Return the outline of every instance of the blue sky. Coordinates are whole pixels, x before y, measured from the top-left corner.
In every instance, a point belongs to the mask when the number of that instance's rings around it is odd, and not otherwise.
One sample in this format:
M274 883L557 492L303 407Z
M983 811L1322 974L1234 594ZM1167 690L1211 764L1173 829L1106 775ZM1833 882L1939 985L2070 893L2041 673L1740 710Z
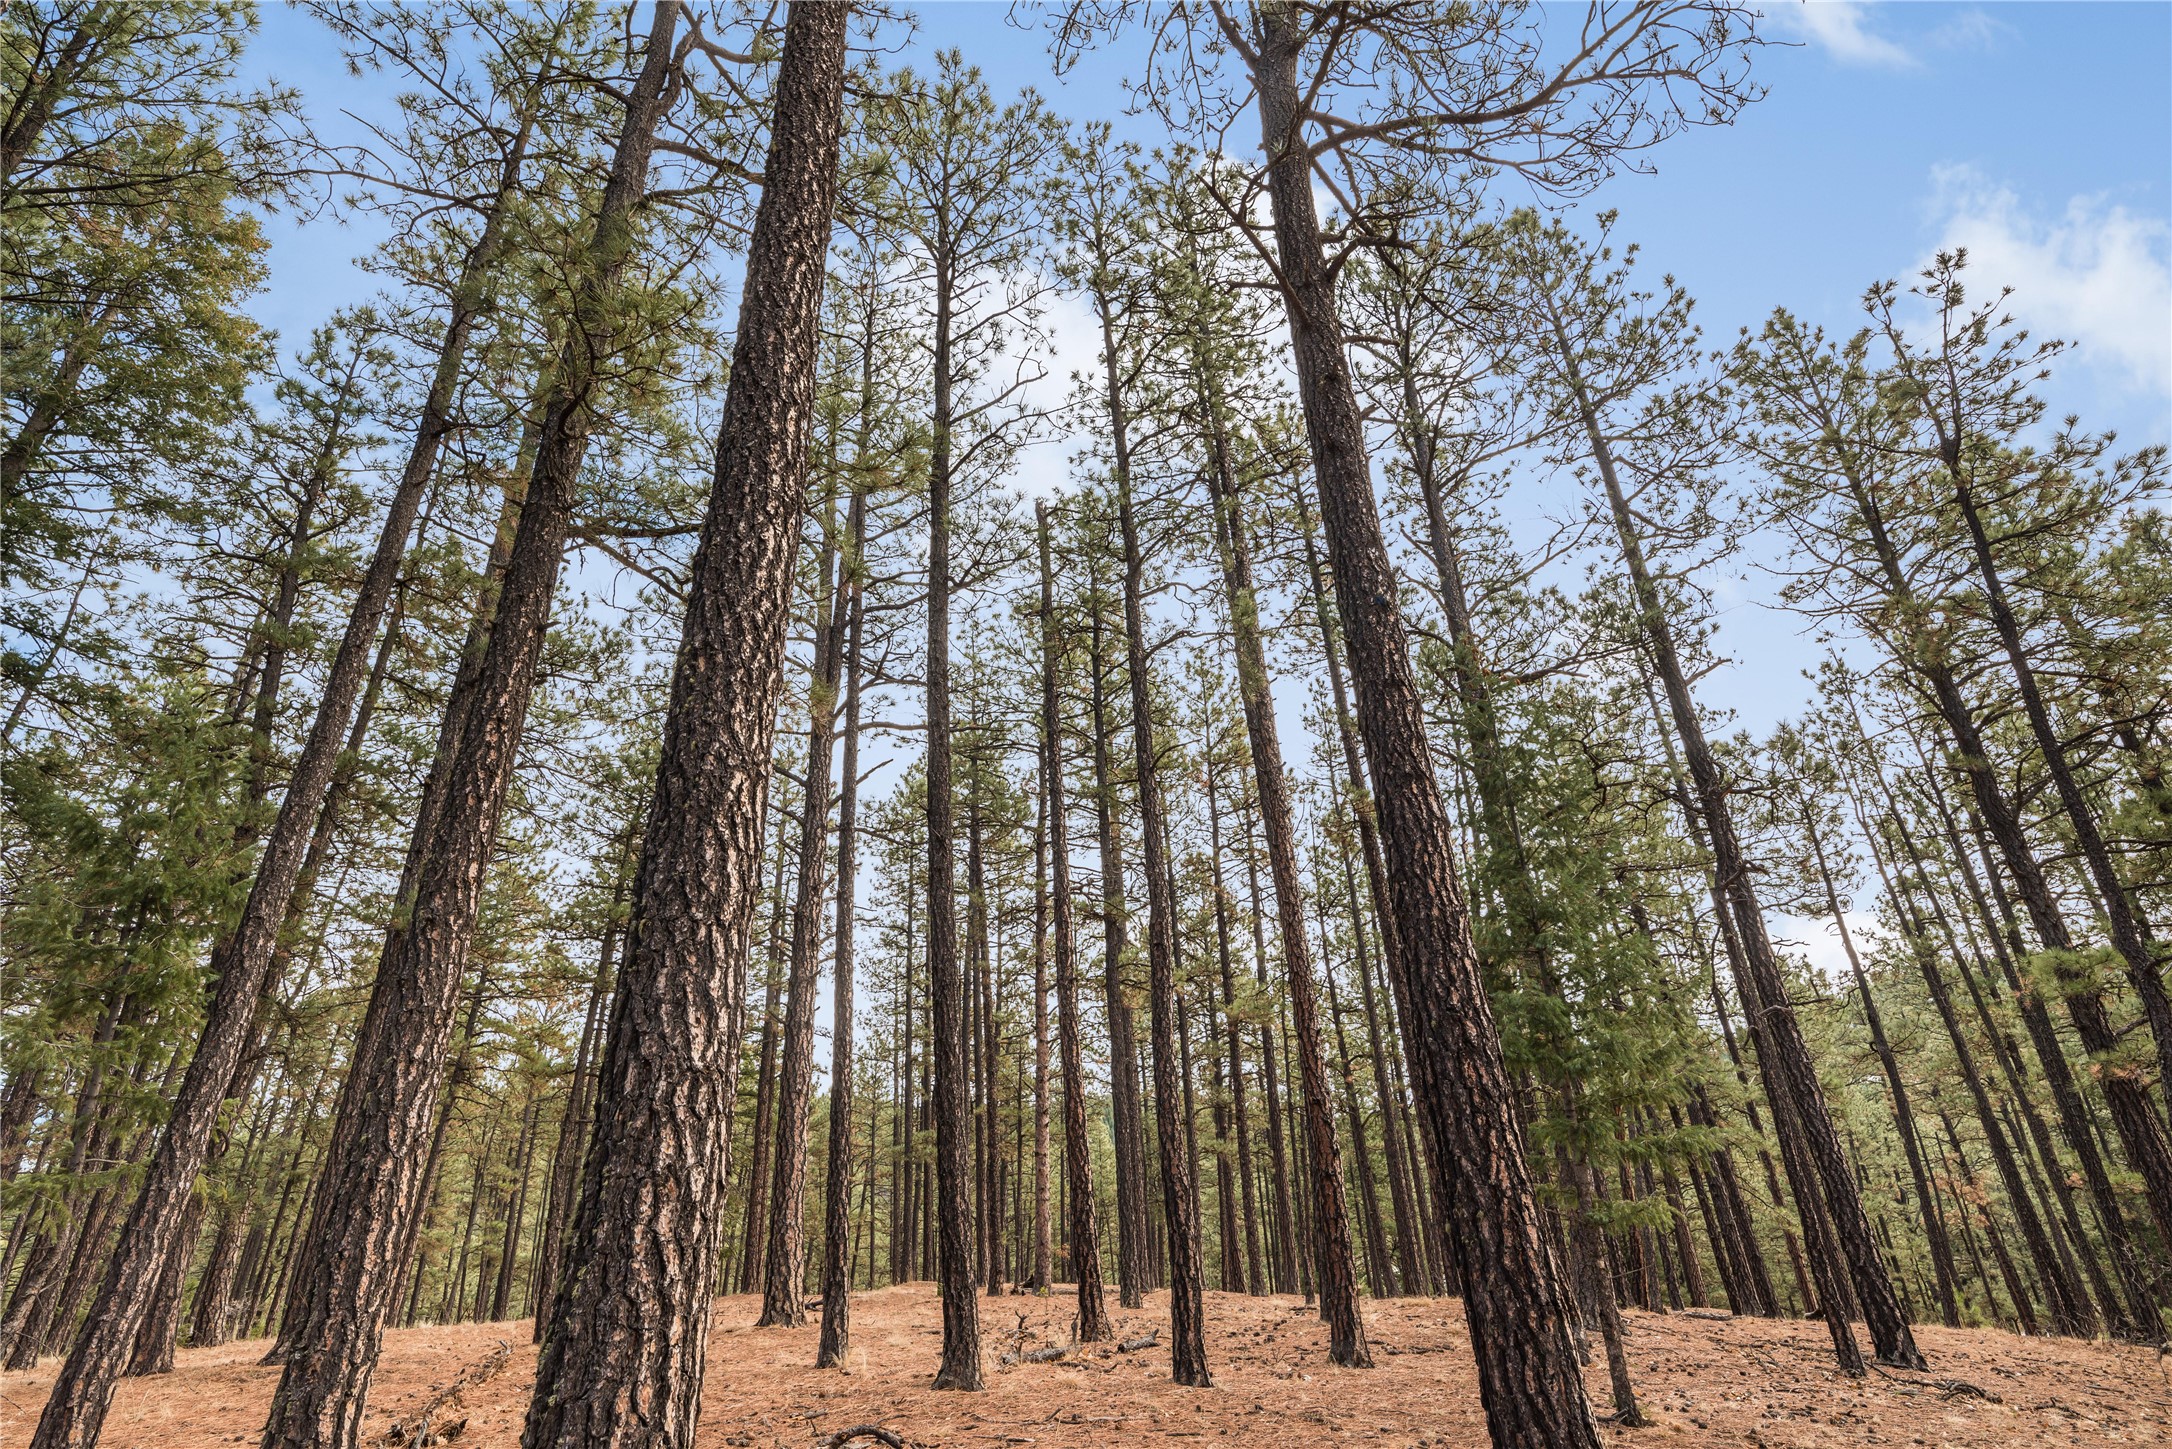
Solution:
M1842 334L1859 325L1858 297L1872 281L1908 276L1941 246L1968 245L1979 286L2014 286L2013 310L2037 335L2066 337L2076 348L2046 391L2051 405L2137 445L2172 440L2172 4L1862 4L1817 0L1769 8L1754 76L1769 92L1730 128L1690 132L1648 154L1655 174L1619 176L1578 208L1619 210L1618 238L1642 244L1645 268L1674 273L1698 299L1707 337L1719 345L1781 304ZM936 49L957 46L982 67L1000 96L1032 84L1065 116L1117 118L1119 132L1152 145L1161 135L1149 119L1119 119L1126 99L1120 80L1139 68L1136 37L1090 56L1067 81L1053 77L1044 31L1012 25L1001 2L919 5L920 32L900 58L921 63ZM1759 734L1801 709L1811 693L1800 673L1817 659L1800 621L1769 606L1776 585L1754 569L1719 586L1720 649L1735 662L1699 685L1705 699ZM344 227L273 220L272 280L256 311L295 345L336 306L367 297L373 286L349 261L375 238L366 220ZM320 128L337 137L342 109L368 113L385 105L381 81L348 78L326 33L303 14L269 7L253 59L262 70L300 88ZM1054 444L1027 462L1042 487L1059 479L1067 449ZM1057 316L1059 374L1079 362ZM1815 959L1834 953L1815 928L1800 932Z

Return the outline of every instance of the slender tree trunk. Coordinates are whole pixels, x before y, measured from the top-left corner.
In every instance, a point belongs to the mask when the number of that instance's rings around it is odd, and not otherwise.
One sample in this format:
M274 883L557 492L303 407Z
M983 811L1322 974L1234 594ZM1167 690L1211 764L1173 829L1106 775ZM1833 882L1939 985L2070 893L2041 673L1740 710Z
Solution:
M1875 1049L1891 1095L1896 1126L1909 1166L1933 1266L1943 1323L1950 1328L1960 1326L1956 1276L1950 1247L1933 1195L1906 1088L1837 896L1820 836L1813 821L1805 821L1828 907L1846 954Z
M847 549L840 585L847 597L843 671L845 709L838 828L829 1139L824 1218L823 1308L816 1367L843 1367L850 1347L849 1298L852 1274L850 1199L852 1166L851 1118L854 1107L854 996L859 737L864 623L863 573L866 532L864 491L855 490L850 510ZM874 1156L872 1139L868 1156L871 1194ZM871 1139L875 1113L870 1111Z
M1497 1443L1592 1447L1598 1441L1569 1330L1569 1308L1534 1194L1509 1078L1478 965L1397 598L1398 588L1381 531L1359 413L1317 218L1296 73L1304 30L1289 7L1262 5L1254 76L1287 318L1368 760L1372 765L1394 920L1409 977L1403 1020L1413 1091L1432 1124L1437 1195L1458 1220L1451 1235L1489 1424Z
M1050 849L1045 792L1037 801L1035 843L1034 993L1033 1008L1034 1063L1032 1265L1028 1289L1037 1294L1047 1294L1052 1267L1052 1242L1049 1091L1050 1057L1047 1002L1048 988L1048 853Z
M1290 1171L1282 1119L1279 1055L1269 1023L1261 1022L1258 1033L1266 1116L1269 1130L1273 1199L1273 1291L1277 1293L1295 1293L1298 1287L1297 1252L1293 1221ZM1264 991L1267 986L1265 921L1250 811L1245 812L1246 866L1254 951L1255 979Z
M603 1007L610 998L614 962L623 937L618 916L630 881L622 863L637 847L631 829L622 839L619 862L615 862L613 892L594 979L592 983L552 1167L544 1233L538 1250L539 1268L535 1290L533 1340L540 1344L545 1334L562 1264L564 1236L572 1214L581 1160L585 1154L593 1113L594 1066L601 1044Z
M1175 1039L1179 1007L1175 978L1175 912L1150 693L1144 620L1143 563L1131 490L1129 426L1122 389L1123 361L1116 343L1110 301L1099 294L1109 430L1124 568L1123 603L1137 788L1149 910L1149 996L1156 1127L1159 1142L1172 1320L1172 1378L1181 1385L1207 1388L1213 1382L1206 1358L1201 1250L1196 1189Z
M781 956L786 943L784 875L786 856L780 823L765 978L765 991L745 1205L738 1292L751 1293L763 1282L768 1234L766 1210L769 1198L778 1040L781 1024L778 1011L784 978Z
M2085 1051L2100 1057L2117 1051L2119 1038L2099 991L2074 964L2072 938L2029 842L2018 812L1999 779L1991 753L1949 663L1914 639L1887 640L1892 652L1926 684L1951 745L1949 765L1965 777L1976 813L2012 878ZM2172 1245L2172 1143L2142 1083L2126 1072L2107 1072L2099 1082L2130 1164L2143 1181L2144 1195L2163 1242ZM2051 1060L2059 1056L2055 1043L2047 1043L2048 1025L2036 1039L2070 1138L2074 1143L2123 1276L2136 1274L2147 1253L2132 1242L2103 1173L2092 1170L2087 1143L2091 1129L2077 1094L2062 1092ZM1867 481L1849 473L1844 479L1871 543L1887 593L1900 618L1911 617L1919 603L1887 528L1882 510ZM2024 1020L2029 1022L2033 993L2024 997Z
M813 414L820 309L835 198L850 5L793 8L776 74L771 143L747 258L739 321L701 546L696 556L636 886L633 926L616 990L568 1260L540 1357L523 1442L525 1449L691 1449L698 1417L717 1250L716 1215L729 1180L729 1125L745 1005L744 958L759 892L765 811Z
M954 764L950 669L952 431L954 258L944 253L934 259L933 415L929 475L929 556L926 714L927 873L936 1194L929 1204L937 1238L943 1321L942 1352L933 1387L977 1392L984 1387L977 1306L970 1152L973 1119L968 1081L967 982L960 955L956 920Z
M836 582L838 550L833 503L822 521L823 539L818 555L815 612L817 638L810 685L810 725L796 877L790 931L785 1023L779 1074L774 1172L771 1189L763 1281L763 1305L757 1326L801 1326L805 1320L805 1199L808 1119L812 1092L815 999L818 988L821 902L824 893L831 774L834 767L838 680L844 641L847 590Z
M1307 1151L1301 1156L1310 1181L1311 1256L1297 1259L1299 1285L1310 1299L1310 1264L1317 1260L1320 1311L1329 1326L1330 1360L1346 1367L1370 1367L1372 1362L1357 1294L1347 1206L1324 1050L1320 1035L1316 984L1304 919L1305 904L1271 685L1266 668L1250 558L1250 541L1224 429L1216 427L1209 473L1238 679L1275 900L1300 1077L1298 1101Z
M1240 1184L1244 1246L1244 1290L1256 1296L1268 1291L1262 1263L1249 1110L1245 1077L1241 1027L1237 1018L1229 917L1230 901L1221 873L1223 840L1215 771L1210 763L1205 775L1210 833L1209 866L1228 1067L1228 1089L1235 1136L1237 1176ZM1226 1240L1222 1248L1226 1259L1234 1250Z
M1055 611L1049 521L1045 502L1036 506L1041 582L1042 695L1041 700L1041 771L1050 846L1052 931L1056 970L1059 1051L1063 1098L1065 1171L1069 1251L1078 1304L1075 1335L1078 1342L1100 1342L1111 1333L1103 1299L1096 1200L1088 1145L1087 1088L1082 1057L1070 870L1070 853L1057 674L1062 647Z
M1791 1006L1734 824L1727 787L1706 741L1677 651L1671 624L1646 560L1635 518L1618 477L1611 443L1600 425L1565 329L1549 296L1547 306L1558 355L1606 494L1639 613L1639 626L1664 689L1674 726L1703 815L1721 892L1732 916L1747 976L1737 986L1748 1010L1752 995L1759 1003L1759 1066L1776 1114L1785 1112L1800 1125L1803 1150L1814 1175L1791 1174L1799 1207L1808 1213L1815 1202L1826 1210L1881 1363L1920 1370L1924 1363L1873 1237L1854 1177L1832 1123L1806 1042Z
M2172 1103L2172 996L2168 996L2157 957L2147 939L2148 931L2117 872L2095 812L2073 774L2064 742L2046 706L1970 483L1963 470L1961 437L1942 419L1937 421L1940 451L1956 505L1961 514L1994 626L2011 669L2029 726L2105 914L2109 937L2142 1004L2156 1052L2160 1093Z
M1117 805L1110 750L1111 732L1106 698L1102 603L1096 571L1091 617L1091 720L1104 939L1104 990L1108 1027L1117 1194L1119 1305L1128 1309L1140 1308L1150 1274L1145 1187L1143 1107L1139 1096L1134 1015L1123 974L1128 934L1123 879L1124 868L1116 817Z
M1380 930L1389 981L1400 980L1399 951L1387 902L1386 871L1356 734L1350 715L1339 648L1328 606L1325 582L1303 498L1298 499L1316 617L1329 676L1348 791L1366 869L1369 902ZM1396 1297L1417 1290L1424 1280L1420 1259L1416 1216L1399 1134L1394 1129L1389 1063L1382 1042L1363 922L1353 893L1351 904L1355 962L1367 1024L1376 1091L1383 1118L1383 1146L1396 1232L1393 1278L1388 1291Z

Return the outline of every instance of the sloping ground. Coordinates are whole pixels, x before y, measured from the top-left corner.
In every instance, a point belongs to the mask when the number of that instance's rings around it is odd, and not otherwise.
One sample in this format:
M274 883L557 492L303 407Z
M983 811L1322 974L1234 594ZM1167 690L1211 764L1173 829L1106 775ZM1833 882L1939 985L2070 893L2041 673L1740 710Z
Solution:
M998 1363L1067 1335L1068 1302L1014 1297L980 1301L990 1373L985 1395L937 1394L925 1388L939 1347L939 1314L932 1289L922 1284L855 1296L851 1367L843 1374L810 1368L817 1330L753 1330L757 1298L718 1300L701 1433L702 1448L808 1449L848 1426L875 1422L922 1446L1116 1446L1197 1440L1269 1445L1484 1446L1486 1440L1458 1302L1367 1303L1378 1368L1357 1372L1328 1365L1322 1325L1294 1299L1208 1294L1215 1390L1176 1389L1160 1346L1122 1353L1102 1345L1052 1363ZM1853 1383L1835 1374L1821 1325L1688 1314L1628 1314L1627 1339L1650 1429L1605 1431L1610 1444L1689 1449L1693 1446L2055 1446L2172 1443L2172 1362L2149 1349L1919 1328L1931 1375L1881 1374ZM454 1442L463 1449L516 1447L535 1357L526 1321L390 1332L375 1380L366 1434L373 1445L509 1343L504 1368L436 1412L439 1427L467 1420ZM256 1441L277 1370L256 1367L263 1343L181 1352L175 1374L122 1386L104 1440L109 1449L200 1449ZM0 1447L25 1444L55 1364L0 1378ZM1145 1311L1119 1315L1120 1335L1133 1339L1165 1323L1166 1299L1150 1299ZM1607 1405L1603 1363L1591 1376L1596 1402Z

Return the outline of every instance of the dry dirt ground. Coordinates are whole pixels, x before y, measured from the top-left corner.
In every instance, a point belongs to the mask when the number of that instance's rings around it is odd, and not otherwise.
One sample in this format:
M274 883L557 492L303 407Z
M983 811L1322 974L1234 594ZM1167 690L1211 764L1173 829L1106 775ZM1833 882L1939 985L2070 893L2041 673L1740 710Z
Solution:
M1452 1300L1366 1303L1377 1368L1345 1371L1328 1364L1323 1326L1294 1299L1208 1294L1213 1390L1177 1389L1163 1347L1119 1353L1099 1345L1051 1363L998 1363L1001 1358L1065 1339L1070 1307L1063 1298L981 1300L989 1392L972 1396L928 1390L939 1341L937 1301L926 1284L854 1296L854 1345L846 1373L811 1368L817 1330L754 1330L758 1298L726 1297L716 1304L700 1448L811 1449L848 1426L877 1422L918 1446L1122 1446L1200 1441L1268 1445L1484 1446L1486 1441L1460 1305ZM2172 1362L2151 1349L1925 1327L1917 1331L1932 1374L1878 1374L1853 1383L1835 1374L1821 1325L1709 1316L1628 1314L1626 1331L1639 1392L1653 1428L1604 1430L1610 1446L1675 1449L1729 1446L1921 1445L1976 1449L2172 1443ZM387 1334L364 1432L373 1446L508 1343L503 1369L436 1412L438 1427L464 1421L457 1449L515 1449L535 1358L526 1322L400 1330ZM110 1449L201 1449L256 1441L277 1370L257 1367L263 1343L181 1351L173 1375L123 1384L103 1440ZM0 1449L25 1444L57 1360L0 1378ZM1166 1298L1150 1298L1145 1310L1117 1315L1121 1336L1136 1337L1165 1322ZM1603 1362L1589 1370L1595 1403L1608 1406Z

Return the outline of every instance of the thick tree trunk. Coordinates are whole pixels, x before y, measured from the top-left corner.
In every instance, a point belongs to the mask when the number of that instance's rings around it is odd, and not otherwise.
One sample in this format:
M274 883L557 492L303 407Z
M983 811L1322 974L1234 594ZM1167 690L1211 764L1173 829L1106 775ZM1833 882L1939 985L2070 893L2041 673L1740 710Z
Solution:
M1395 921L1409 979L1403 1026L1414 1094L1432 1123L1437 1196L1457 1218L1451 1234L1489 1425L1497 1442L1587 1448L1598 1441L1569 1330L1569 1310L1525 1159L1515 1102L1474 949L1397 599L1397 586L1379 523L1358 408L1316 216L1296 72L1302 33L1290 10L1265 5L1254 72L1287 318L1357 698L1356 710L1372 768Z
M498 192L454 287L446 328L409 452L326 679L308 737L293 767L239 921L215 952L210 974L216 982L203 1030L84 1329L55 1383L33 1440L39 1449L88 1449L97 1442L113 1388L137 1337L168 1253L175 1250L187 1204L211 1144L219 1110L253 1036L258 1006L272 974L281 926L287 917L316 820L332 782L357 698L441 445L453 426L452 406L473 324L488 304L487 284L502 248L501 216L517 184L530 128L526 114L501 169Z
M787 17L763 190L753 227L709 505L695 562L635 891L634 917L598 1081L596 1130L585 1162L565 1273L540 1357L523 1442L525 1449L691 1449L698 1417L718 1241L715 1218L729 1181L729 1126L745 1003L744 959L760 885L765 810L813 415L819 320L837 176L850 5L796 6Z
M447 733L457 740L442 802L412 845L415 887L385 948L336 1122L311 1238L312 1258L299 1302L304 1310L266 1428L265 1449L347 1449L355 1443L378 1344L418 1202L420 1152L436 1114L457 994L556 592L580 469L591 428L598 340L611 334L612 292L633 248L635 211L644 190L655 128L663 110L678 6L660 2L589 246L588 270L573 300L580 336L562 351L531 480L487 645L461 719L448 716Z
M1076 1339L1080 1342L1100 1342L1112 1334L1103 1300L1096 1199L1088 1145L1087 1088L1082 1055L1070 870L1070 851L1057 676L1062 647L1055 615L1049 520L1045 502L1036 506L1041 582L1042 693L1041 698L1041 771L1050 844L1052 928L1056 973L1059 1054L1063 1098L1065 1175L1069 1254L1077 1293Z

